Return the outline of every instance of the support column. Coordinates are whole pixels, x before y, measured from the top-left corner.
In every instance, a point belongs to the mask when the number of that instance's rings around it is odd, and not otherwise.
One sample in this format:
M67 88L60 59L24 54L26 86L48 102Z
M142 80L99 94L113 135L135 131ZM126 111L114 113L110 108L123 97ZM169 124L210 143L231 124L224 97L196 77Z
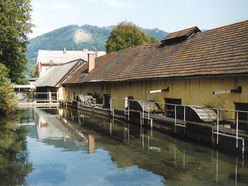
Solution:
M52 103L52 95L50 90L49 93L49 103Z

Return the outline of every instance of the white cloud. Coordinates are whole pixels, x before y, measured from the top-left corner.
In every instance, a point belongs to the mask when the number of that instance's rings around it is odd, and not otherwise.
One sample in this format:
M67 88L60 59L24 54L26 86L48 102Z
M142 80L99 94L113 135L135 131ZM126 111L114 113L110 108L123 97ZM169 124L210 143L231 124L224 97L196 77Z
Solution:
M74 36L74 40L78 45L78 43L85 42L91 40L91 35L92 34L88 33L82 29L78 29L78 31L77 29Z
M69 3L63 2L61 3L59 3L54 6L54 8L62 10L72 10L73 8Z
M104 3L109 6L113 7L124 8L133 8L134 6L134 4L130 2L118 0L104 0Z

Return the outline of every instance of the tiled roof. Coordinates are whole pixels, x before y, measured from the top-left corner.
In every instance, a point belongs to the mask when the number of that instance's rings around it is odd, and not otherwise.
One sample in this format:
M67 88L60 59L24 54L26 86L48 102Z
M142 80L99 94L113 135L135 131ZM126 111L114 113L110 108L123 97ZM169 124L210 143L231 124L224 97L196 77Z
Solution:
M196 76L210 76L248 73L248 20L237 23L202 32L197 32L194 36L190 37L183 41L167 45L162 42L153 45L145 46L138 46L116 52L97 58L96 64L96 68L86 75L83 73L75 73L73 77L64 83L80 83L100 81L120 81L164 78L180 78ZM178 34L170 34L174 36Z
M81 79L88 75L88 65L84 65L80 67L77 71L72 74L74 75L72 75L61 84L66 84L77 83L81 81Z
M36 80L34 84L35 84L36 87L58 87L60 82L64 81L66 77L67 76L71 74L73 70L75 70L79 68L79 66L86 62L80 59L79 60L75 60L70 62L65 63L62 65L55 66L47 70L44 75Z

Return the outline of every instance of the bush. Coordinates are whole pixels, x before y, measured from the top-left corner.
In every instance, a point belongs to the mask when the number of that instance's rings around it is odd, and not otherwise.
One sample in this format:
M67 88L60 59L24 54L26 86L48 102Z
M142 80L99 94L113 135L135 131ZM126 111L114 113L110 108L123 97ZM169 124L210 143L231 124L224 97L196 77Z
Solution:
M4 65L0 63L0 115L7 115L15 111L16 107L16 99L13 87L11 83L11 81L8 77L8 70Z

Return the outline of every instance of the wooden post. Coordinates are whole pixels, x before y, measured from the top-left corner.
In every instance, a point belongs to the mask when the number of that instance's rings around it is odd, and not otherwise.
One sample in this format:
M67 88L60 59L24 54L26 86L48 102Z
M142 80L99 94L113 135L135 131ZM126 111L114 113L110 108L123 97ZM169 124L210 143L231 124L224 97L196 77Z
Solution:
M53 102L52 101L52 95L50 90L49 92L49 103Z

